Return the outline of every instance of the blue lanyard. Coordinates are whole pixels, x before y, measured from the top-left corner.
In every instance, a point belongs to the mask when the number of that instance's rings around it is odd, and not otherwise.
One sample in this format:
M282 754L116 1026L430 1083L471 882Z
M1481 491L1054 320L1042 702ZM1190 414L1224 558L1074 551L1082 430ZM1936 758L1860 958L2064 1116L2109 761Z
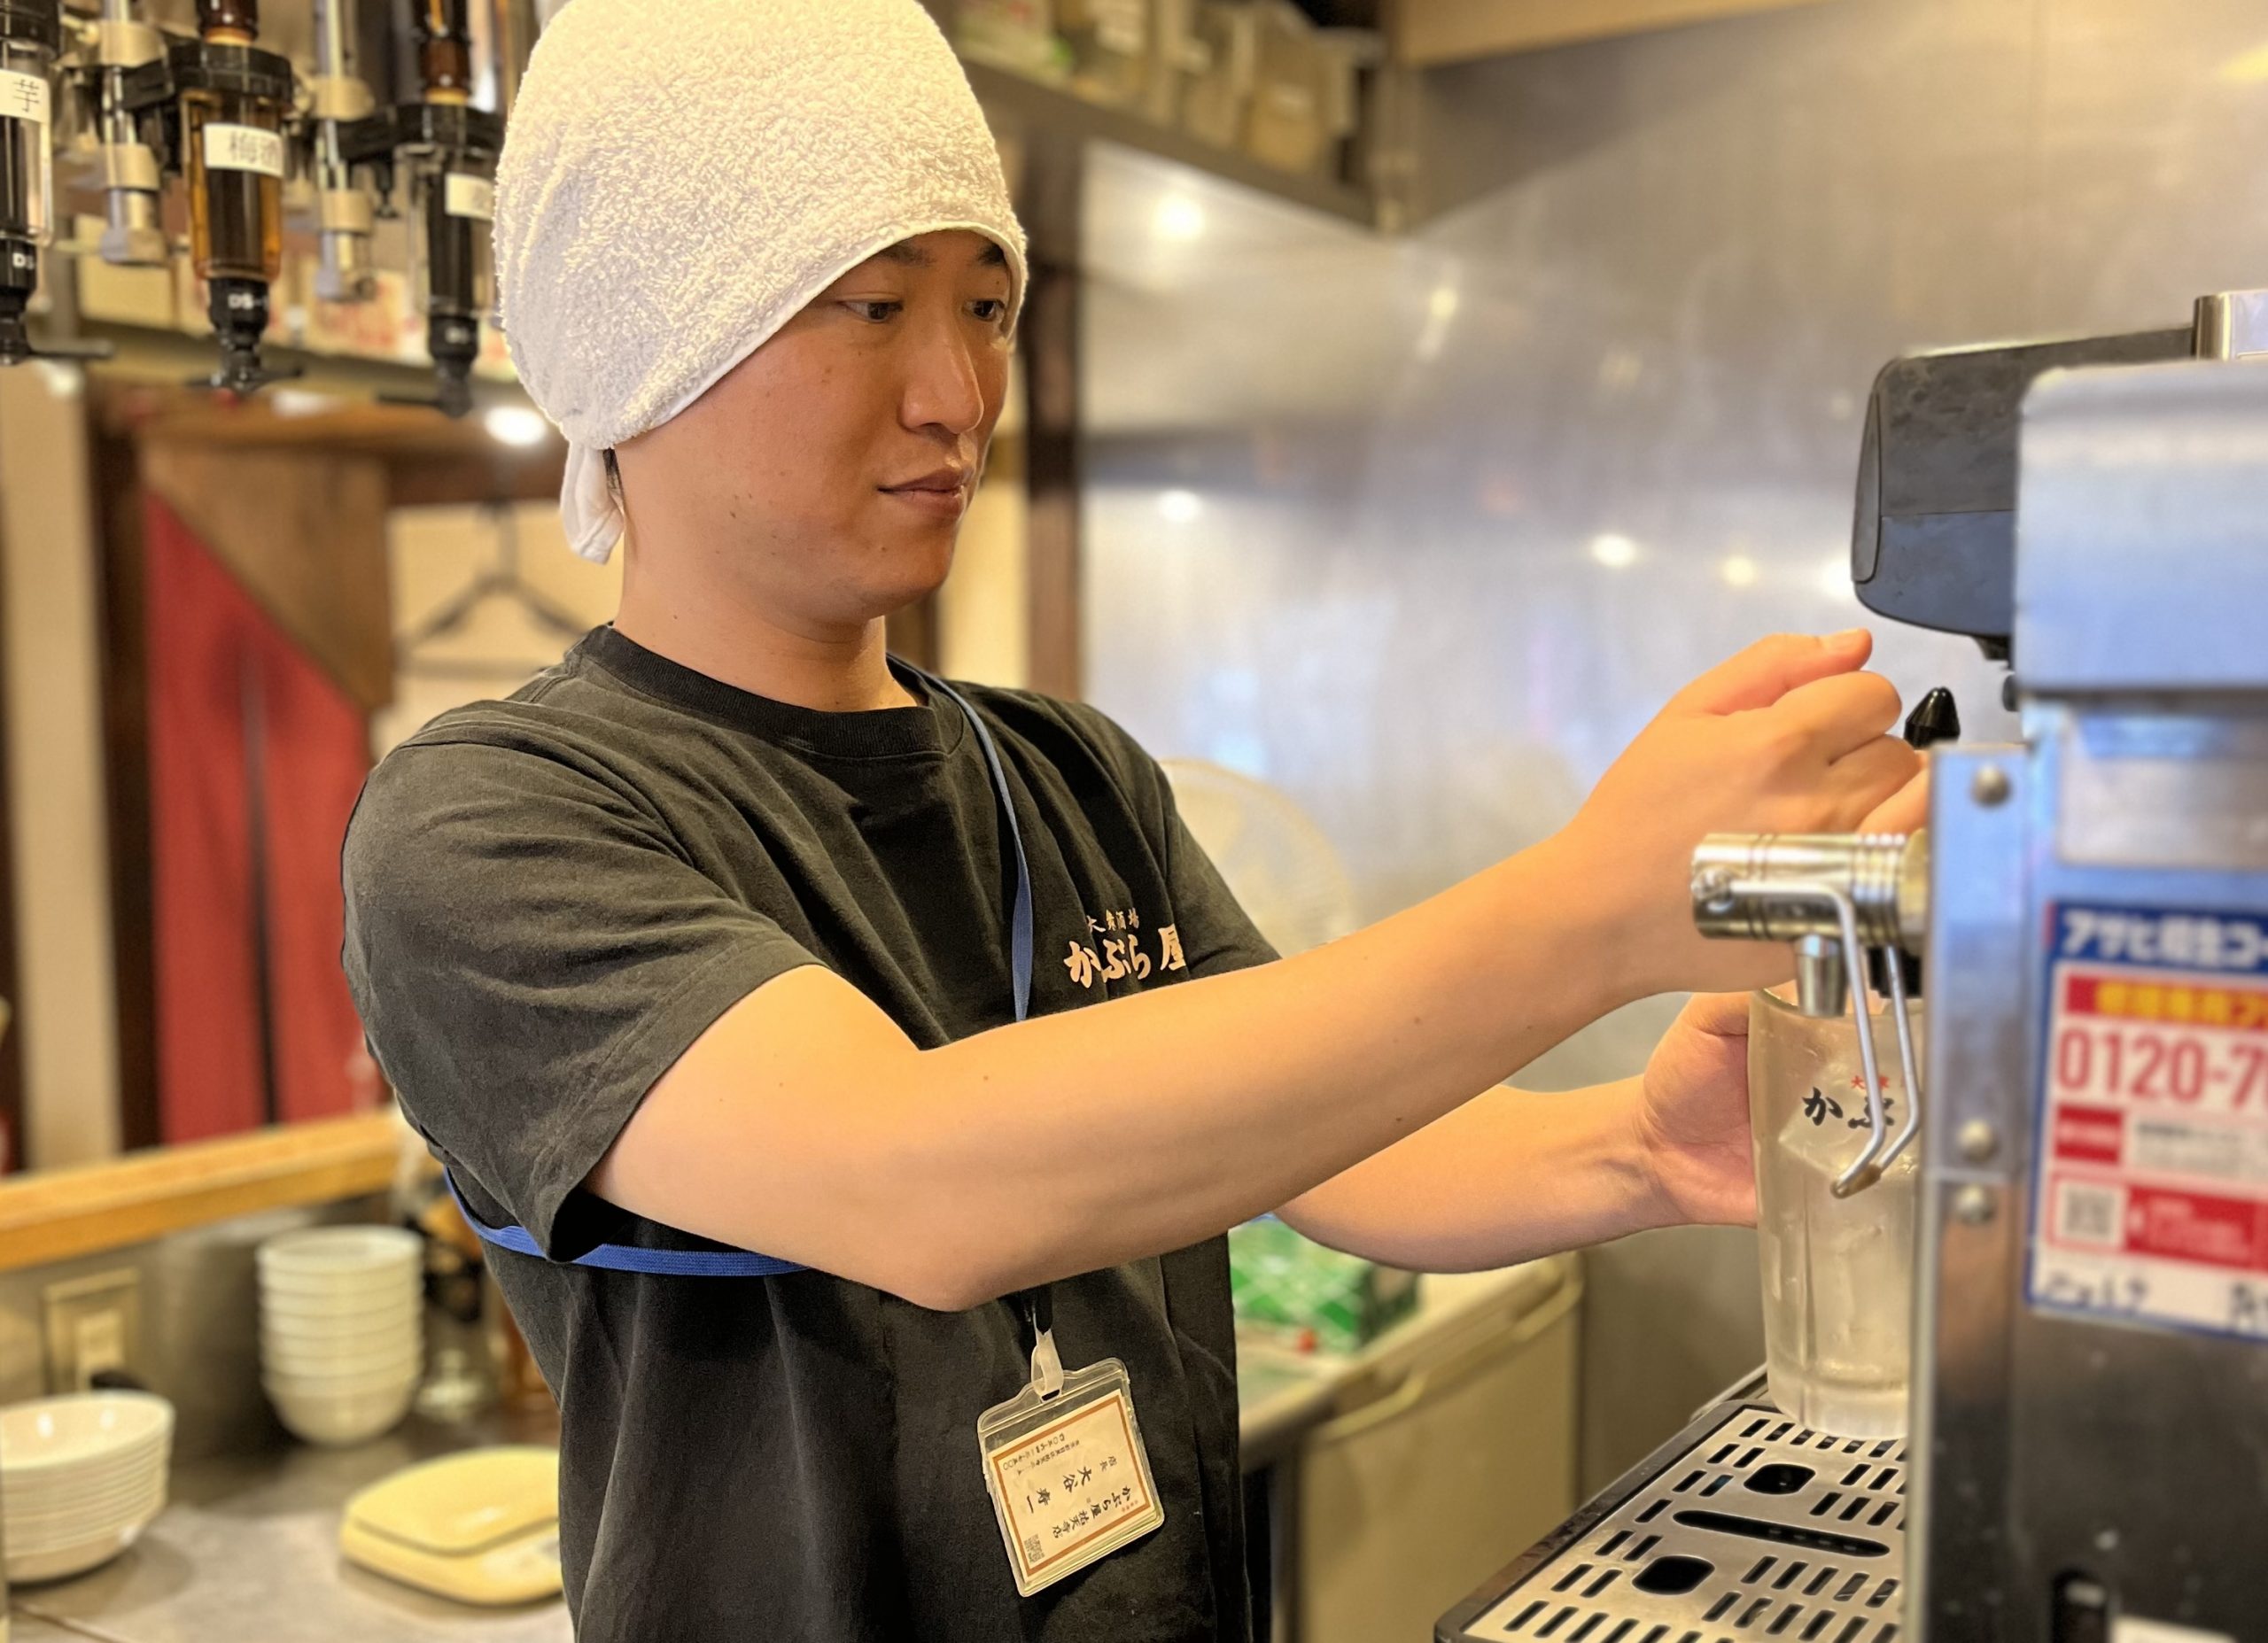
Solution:
M1022 1022L1029 1015L1035 949L1033 896L1029 864L1004 766L992 736L971 703L944 681L909 664L903 664L928 687L954 703L967 717L978 740L992 786L1005 844L1014 861L1014 882L1009 923L1014 1019ZM718 1277L769 1277L805 1270L799 1264L750 1252L665 1250L602 1244L567 1264L610 1270L666 1275ZM487 1226L472 1212L445 1166L444 1178L465 1221L484 1241L498 1248L539 1259L548 1259L535 1239L521 1226Z

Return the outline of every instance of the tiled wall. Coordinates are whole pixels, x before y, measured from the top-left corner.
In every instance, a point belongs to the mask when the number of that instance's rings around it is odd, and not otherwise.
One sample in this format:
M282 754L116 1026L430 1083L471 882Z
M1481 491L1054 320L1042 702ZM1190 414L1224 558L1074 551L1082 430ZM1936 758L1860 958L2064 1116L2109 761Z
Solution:
M1908 346L2178 323L2199 291L2268 283L2268 6L2240 0L1837 0L1831 4L1472 66L1433 79L1425 180L1441 212L1417 234L1389 243L1126 160L1092 177L1088 367L1094 422L1086 616L1089 694L1160 754L1212 757L1286 788L1337 843L1371 916L1403 905L1560 825L1614 753L1676 686L1749 639L1777 628L1828 630L1860 620L1845 570L1860 418L1873 371ZM1596 1484L1759 1354L1751 1246L1744 1234L1686 1232L1635 1239L1593 1263L1585 1470ZM2008 735L1993 672L1961 641L1883 630L1882 663L1906 691L1953 684L1974 736ZM1531 1073L1565 1084L1631 1071L1666 1015L1657 1004L1600 1024Z

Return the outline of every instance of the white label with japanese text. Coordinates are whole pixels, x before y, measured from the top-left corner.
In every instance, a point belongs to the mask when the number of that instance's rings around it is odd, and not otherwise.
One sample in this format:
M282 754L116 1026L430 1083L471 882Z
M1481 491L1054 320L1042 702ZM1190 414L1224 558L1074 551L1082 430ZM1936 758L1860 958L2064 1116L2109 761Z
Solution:
M2253 914L2063 904L2053 910L2027 1292L2034 1306L2268 1340L2268 919Z
M986 1414L978 1427L987 1479L1020 1594L1030 1595L1156 1529L1164 1520L1137 1423L1126 1373L1115 1360L1065 1376L1061 1393L1042 1399L1035 1388Z
M11 71L0 71L0 118L8 118L45 125L50 122L50 93L48 82L43 77Z
M491 221L493 215L493 184L487 179L467 174L450 172L446 176L444 204L446 213L452 216Z
M212 123L203 127L203 163L210 169L251 172L278 178L284 175L284 146L280 134L243 125Z

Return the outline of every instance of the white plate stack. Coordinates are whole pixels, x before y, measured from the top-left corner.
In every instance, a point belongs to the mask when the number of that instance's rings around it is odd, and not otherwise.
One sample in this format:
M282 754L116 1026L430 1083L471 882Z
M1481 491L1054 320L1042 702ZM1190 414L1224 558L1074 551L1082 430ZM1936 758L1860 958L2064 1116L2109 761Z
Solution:
M396 1228L341 1225L286 1234L262 1243L257 1252L260 1294L263 1385L287 1430L312 1443L342 1445L364 1441L391 1430L406 1414L423 1374L423 1246L417 1234Z
M163 1398L143 1392L102 1391L40 1399L0 1408L0 1544L5 1544L5 1574L10 1583L26 1584L80 1574L105 1562L128 1547L164 1507L174 1407Z

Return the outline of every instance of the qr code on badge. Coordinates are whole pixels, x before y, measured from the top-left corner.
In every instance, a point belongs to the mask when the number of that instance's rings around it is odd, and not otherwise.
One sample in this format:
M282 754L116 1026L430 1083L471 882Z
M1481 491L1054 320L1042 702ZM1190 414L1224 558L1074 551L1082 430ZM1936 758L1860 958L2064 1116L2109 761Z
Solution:
M2057 1229L2060 1238L2072 1242L2104 1244L2121 1244L2122 1194L2115 1189L2067 1182L2059 1188Z
M1027 1535L1023 1540L1023 1548L1028 1559L1036 1561L1041 1556L1044 1549L1043 1543L1037 1535Z

